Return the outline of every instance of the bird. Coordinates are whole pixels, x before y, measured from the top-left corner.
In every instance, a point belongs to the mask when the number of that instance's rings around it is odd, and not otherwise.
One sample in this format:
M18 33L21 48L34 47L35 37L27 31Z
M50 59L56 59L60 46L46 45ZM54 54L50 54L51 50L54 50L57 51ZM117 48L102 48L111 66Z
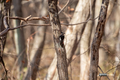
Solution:
M64 33L62 31L59 37L60 43L60 44L63 48L64 45Z

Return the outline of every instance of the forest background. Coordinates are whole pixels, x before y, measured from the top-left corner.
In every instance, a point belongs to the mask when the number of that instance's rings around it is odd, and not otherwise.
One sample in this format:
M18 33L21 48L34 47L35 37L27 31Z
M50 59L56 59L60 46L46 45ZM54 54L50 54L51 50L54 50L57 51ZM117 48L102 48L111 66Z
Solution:
M3 54L2 54L6 69L7 69L7 78L11 80L31 80L29 79L36 80L56 80L58 79L56 62L57 64L57 58L55 53L55 49L53 36L53 32L51 26L50 19L49 15L48 0L13 0L12 2L10 1L7 3L11 2L10 14L9 19L9 25L12 29L8 31L7 36L6 43L5 45ZM98 19L99 17L102 4L102 0L63 0L58 0L58 3L57 3L59 19L61 24L61 29L65 36L64 43L66 51L66 55L68 63L68 74L69 80L87 80L89 79L90 65L90 60L91 60L90 56L92 44L96 29L97 26L99 21ZM99 63L97 69L98 69L97 78L100 80L104 80L108 79L113 80L119 80L120 78L120 69L119 65L120 55L120 15L120 1L118 0L108 0L109 2L108 9L106 14L106 18L105 27L103 30L103 35L98 51L99 49ZM2 64L0 66L0 79L6 78L6 75L5 70ZM0 5L2 11L2 2ZM16 29L15 28L15 27L21 27Z

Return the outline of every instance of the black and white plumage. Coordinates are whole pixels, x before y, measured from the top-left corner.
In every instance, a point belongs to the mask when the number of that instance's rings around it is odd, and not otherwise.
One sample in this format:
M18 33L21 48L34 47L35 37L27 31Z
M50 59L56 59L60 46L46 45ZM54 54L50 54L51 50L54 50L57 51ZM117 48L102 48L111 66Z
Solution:
M60 37L59 35L60 44L63 48L64 42L64 33L62 31Z

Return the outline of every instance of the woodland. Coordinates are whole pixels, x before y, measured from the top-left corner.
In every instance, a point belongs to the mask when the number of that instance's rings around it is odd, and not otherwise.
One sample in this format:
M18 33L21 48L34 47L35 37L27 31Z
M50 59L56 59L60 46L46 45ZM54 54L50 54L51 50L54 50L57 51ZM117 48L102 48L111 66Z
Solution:
M120 0L0 0L0 80L120 80Z

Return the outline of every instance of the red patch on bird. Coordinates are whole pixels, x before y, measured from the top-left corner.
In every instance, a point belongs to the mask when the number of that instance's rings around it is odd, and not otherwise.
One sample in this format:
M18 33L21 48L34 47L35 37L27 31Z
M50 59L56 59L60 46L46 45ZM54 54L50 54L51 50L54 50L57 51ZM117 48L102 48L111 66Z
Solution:
M6 4L7 3L11 0L6 0Z
M22 60L22 63L24 63L26 62Z

